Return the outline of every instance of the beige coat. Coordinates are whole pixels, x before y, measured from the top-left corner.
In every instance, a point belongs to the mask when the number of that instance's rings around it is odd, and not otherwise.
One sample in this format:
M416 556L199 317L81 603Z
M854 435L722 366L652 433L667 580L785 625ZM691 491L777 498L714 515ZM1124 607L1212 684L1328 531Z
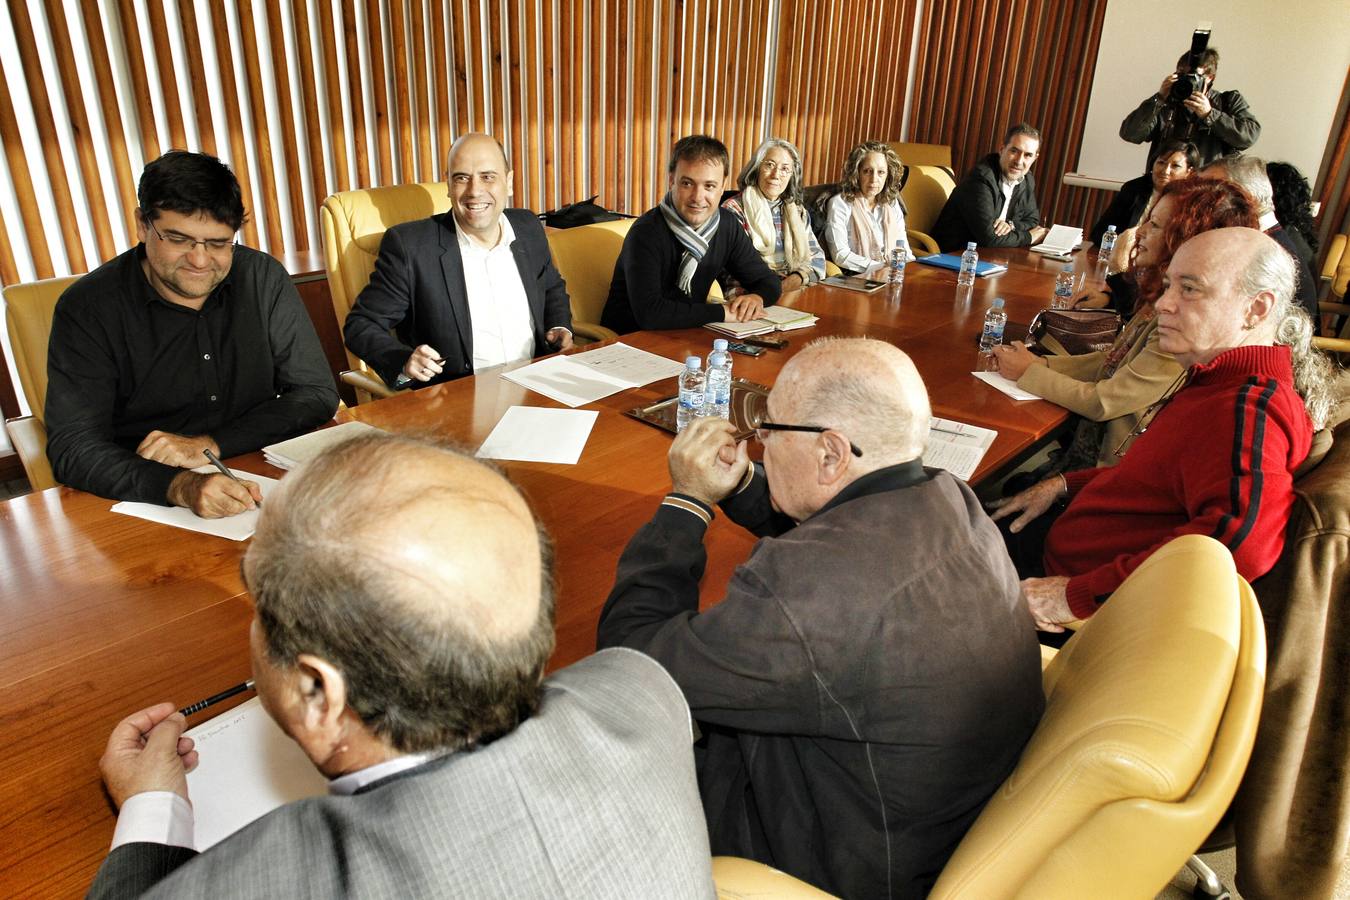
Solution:
M1125 327L1115 343L1119 347L1123 342L1130 347L1111 377L1103 377L1107 352L1046 357L1046 365L1035 364L1029 367L1017 382L1019 386L1092 421L1106 423L1096 458L1099 466L1113 466L1119 459L1113 452L1128 436L1148 408L1162 396L1181 374L1182 368L1173 356L1160 350L1156 316L1145 320L1136 316Z

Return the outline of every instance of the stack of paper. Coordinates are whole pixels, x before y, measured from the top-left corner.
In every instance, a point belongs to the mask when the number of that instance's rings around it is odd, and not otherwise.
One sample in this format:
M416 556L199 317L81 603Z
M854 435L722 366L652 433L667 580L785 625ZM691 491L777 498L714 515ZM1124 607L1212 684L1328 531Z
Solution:
M685 369L682 363L619 342L599 349L566 356L556 356L503 373L502 377L568 406L576 407L604 398L620 391L644 385L657 380L677 376Z
M236 541L246 540L253 535L260 512L259 507L224 518L201 518L188 508L130 501L122 501L110 507L113 512ZM241 480L256 482L264 499L280 483L276 480L237 469L231 469ZM214 474L218 471L209 465L192 470L204 474Z
M708 329L737 338L758 335L778 331L788 331L814 326L819 318L808 312L787 307L772 306L765 309L760 317L746 322L715 322L704 325Z
M331 428L321 429L305 435L263 447L264 457L268 463L283 470L289 470L314 457L330 446L361 435L377 431L373 426L359 422L348 422Z
M928 446L923 456L923 464L929 467L945 469L966 482L970 479L997 435L997 431L932 416L930 423Z
M1055 224L1043 240L1037 245L1032 247L1031 251L1050 256L1061 257L1066 257L1073 253L1082 242L1082 228Z

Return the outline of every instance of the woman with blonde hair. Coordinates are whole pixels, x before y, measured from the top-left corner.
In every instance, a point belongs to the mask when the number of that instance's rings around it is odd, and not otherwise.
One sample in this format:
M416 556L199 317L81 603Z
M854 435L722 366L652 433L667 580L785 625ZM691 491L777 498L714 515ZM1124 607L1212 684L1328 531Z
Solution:
M759 146L738 177L739 194L723 203L723 207L737 217L766 264L783 279L782 290L786 292L818 281L825 276L825 256L810 226L808 214L803 204L801 159L797 147L785 140L771 137Z
M867 141L853 148L844 163L839 194L829 200L826 240L831 259L844 271L862 272L886 260L890 251L900 245L908 258L913 258L906 234L904 215L899 199L903 165L896 152L882 142Z

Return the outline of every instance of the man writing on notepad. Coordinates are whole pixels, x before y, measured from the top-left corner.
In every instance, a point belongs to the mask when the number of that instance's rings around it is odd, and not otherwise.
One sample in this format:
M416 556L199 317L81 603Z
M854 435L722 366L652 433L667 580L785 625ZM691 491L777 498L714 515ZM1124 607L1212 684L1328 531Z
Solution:
M343 324L347 348L371 366L390 387L420 387L469 375L477 371L572 347L570 302L563 279L555 267L543 228L533 211L507 208L513 192L513 173L500 144L488 134L466 134L454 142L448 154L447 169L451 211L425 219L399 224L385 232L372 275Z
M703 732L698 774L713 853L754 858L844 897L923 897L988 798L1010 772L1042 711L1040 663L1031 619L998 532L968 488L947 472L923 467L931 414L925 387L911 360L894 346L871 339L814 341L785 364L758 425L764 466L753 465L724 420L699 419L677 437L670 452L672 491L620 557L613 590L601 615L597 645L637 648L661 662L679 683ZM718 503L730 519L763 539L727 583L724 600L699 612L705 534Z
M256 485L241 484L225 474L190 471L210 463L204 451L228 458L306 432L332 418L339 399L314 329L286 270L272 257L234 242L245 215L239 185L230 169L215 157L175 149L146 166L138 186L137 230L141 243L70 285L56 305L49 344L46 419L49 458L56 478L64 484L111 498L188 507L203 517L228 516L254 507L260 497Z
M1023 247L1036 244L1046 236L1047 229L1041 225L1034 180L1030 170L1039 155L1040 131L1022 122L1008 129L1002 147L979 162L954 190L944 206L933 228L933 237L943 251L962 251L971 240L981 247Z
M721 214L720 202L730 167L728 151L720 141L706 135L693 135L676 142L669 161L669 190L659 205L637 219L626 236L615 269L601 324L621 334L639 330L690 328L713 322L745 322L760 317L764 307L777 301L782 291L781 279L768 267L734 214ZM707 302L715 278L728 271L743 291L722 305Z
M263 707L330 782L328 796L307 798L275 809L201 854L193 850L194 804L204 817L212 797L189 797L185 772L199 762L182 717L167 703L137 712L116 726L100 764L104 781L120 812L112 849L89 892L91 896L221 897L712 897L710 856L694 778L689 711L676 684L653 660L629 650L601 652L543 679L554 642L550 549L519 492L494 470L457 452L412 439L377 433L340 444L291 473L269 497L242 569L257 610L249 633L254 680Z

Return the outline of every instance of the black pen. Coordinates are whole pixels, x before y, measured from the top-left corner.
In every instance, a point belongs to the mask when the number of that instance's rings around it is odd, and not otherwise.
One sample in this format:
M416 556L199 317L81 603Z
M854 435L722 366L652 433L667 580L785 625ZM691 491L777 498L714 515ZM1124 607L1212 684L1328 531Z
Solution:
M211 464L220 472L247 490L247 488L243 483L218 457L210 448L204 448L202 452ZM256 500L254 504L260 506L261 500Z
M254 690L254 681L251 679L243 683L237 685L217 694L181 709L178 711L185 716L190 716L224 700L246 691Z

